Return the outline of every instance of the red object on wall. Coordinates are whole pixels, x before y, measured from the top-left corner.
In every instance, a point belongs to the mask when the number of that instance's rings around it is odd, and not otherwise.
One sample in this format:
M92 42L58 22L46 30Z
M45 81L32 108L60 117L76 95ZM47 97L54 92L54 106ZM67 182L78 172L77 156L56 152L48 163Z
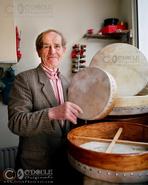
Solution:
M101 32L103 34L112 33L116 32L117 28L117 25L109 25L104 27L98 32Z
M20 50L20 39L21 41L20 36L17 25L16 27L16 47L17 61L19 61L21 59L22 55L21 51Z
M79 45L77 44L76 43L73 47L71 54L71 58L78 58L79 52L80 54Z
M80 70L84 69L85 67L85 61L86 63L85 57L86 57L84 53L86 52L86 45L80 44L76 44L74 45L73 45L71 54L72 64L72 73L76 73Z
M120 29L120 31L125 30L126 30L126 26L122 24L117 24L119 25L108 25L103 27L99 32L100 33L104 34L115 33L119 31Z

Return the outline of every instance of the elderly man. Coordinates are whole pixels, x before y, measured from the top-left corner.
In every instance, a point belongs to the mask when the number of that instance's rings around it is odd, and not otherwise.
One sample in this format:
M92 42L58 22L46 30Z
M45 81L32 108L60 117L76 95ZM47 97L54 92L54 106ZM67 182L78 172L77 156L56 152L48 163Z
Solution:
M76 180L79 175L68 163L67 157L66 136L67 133L70 129L72 124L76 124L78 114L83 112L80 107L72 103L67 101L67 94L68 84L66 80L59 70L59 65L66 49L66 43L62 34L56 30L50 29L40 34L36 40L36 49L41 61L40 65L37 68L28 70L17 75L15 81L14 85L11 91L10 99L8 107L9 121L9 129L15 134L19 135L19 141L18 152L16 160L16 169L20 168L29 170L34 169L49 169L53 171L53 179L50 177L54 184L76 184Z

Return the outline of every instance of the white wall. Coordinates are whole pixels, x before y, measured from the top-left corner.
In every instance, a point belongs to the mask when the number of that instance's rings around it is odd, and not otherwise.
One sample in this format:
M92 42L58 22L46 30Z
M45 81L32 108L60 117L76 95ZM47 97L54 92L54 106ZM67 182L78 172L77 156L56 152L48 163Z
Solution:
M13 1L11 0L0 0L0 21L1 25L0 34L0 41L4 44L0 44L0 62L16 63L17 59L16 54L16 45L15 36L14 21L13 12L7 7L13 7ZM7 35L6 33L7 31Z
M96 32L99 30L103 21L107 17L116 17L118 14L118 0L59 0L25 0L15 0L16 4L16 10L15 8L16 16L16 23L21 31L21 46L23 57L21 61L17 64L15 68L17 73L19 72L35 66L39 63L39 59L37 56L35 49L35 40L38 34L43 31L50 28L54 28L60 30L65 36L68 42L67 47L67 52L65 56L61 65L61 70L67 77L71 77L71 66L70 55L71 49L73 44L78 43L88 43L87 54L88 60L88 64L92 57L97 50L104 46L107 42L103 41L99 41L91 40L87 41L82 38L88 28L94 28Z
M120 12L121 20L125 22L128 22L128 28L131 29L132 27L132 16L131 5L131 1L127 0L120 0L120 8L119 6Z
M148 13L148 1L146 0L138 0L138 28L139 44L139 50L142 51L146 58L148 59L148 49L147 51L148 45L148 25L147 21Z
M118 17L120 10L118 9L120 0L14 0L15 9L14 9L16 25L18 26L21 31L21 44L22 58L19 63L13 66L16 72L16 74L22 71L35 67L39 64L39 59L36 53L35 48L35 40L38 34L43 31L50 28L54 28L60 30L65 36L68 42L67 47L67 52L61 64L61 70L63 74L69 78L71 77L71 61L70 56L71 50L73 45L77 43L83 44L87 44L87 50L86 54L87 58L87 65L89 64L92 58L97 51L101 48L110 43L115 41L87 39L82 38L88 28L94 28L95 32L99 31L102 25L104 19L110 17ZM0 105L0 146L11 146L16 145L18 141L18 137L14 135L8 130L7 125L8 120L7 115L7 106Z

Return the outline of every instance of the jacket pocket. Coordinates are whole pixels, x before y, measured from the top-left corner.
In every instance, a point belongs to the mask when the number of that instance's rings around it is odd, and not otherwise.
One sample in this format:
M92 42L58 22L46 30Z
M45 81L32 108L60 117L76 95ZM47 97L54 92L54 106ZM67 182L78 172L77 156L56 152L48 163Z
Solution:
M48 160L49 156L48 156L47 152L43 151L37 151L25 150L24 152L23 150L21 157L21 161L23 168L28 169L46 169L50 166L47 165L49 165L49 161Z

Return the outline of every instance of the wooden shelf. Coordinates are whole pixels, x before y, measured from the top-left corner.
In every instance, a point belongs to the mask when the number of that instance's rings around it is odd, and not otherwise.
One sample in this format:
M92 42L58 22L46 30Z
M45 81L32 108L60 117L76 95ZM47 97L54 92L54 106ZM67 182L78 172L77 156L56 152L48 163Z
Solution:
M103 35L99 34L86 34L82 37L84 38L93 39L112 39L121 40L121 42L131 43L129 42L131 42L130 39L130 32L129 31L125 31L123 32L119 32L111 33Z

